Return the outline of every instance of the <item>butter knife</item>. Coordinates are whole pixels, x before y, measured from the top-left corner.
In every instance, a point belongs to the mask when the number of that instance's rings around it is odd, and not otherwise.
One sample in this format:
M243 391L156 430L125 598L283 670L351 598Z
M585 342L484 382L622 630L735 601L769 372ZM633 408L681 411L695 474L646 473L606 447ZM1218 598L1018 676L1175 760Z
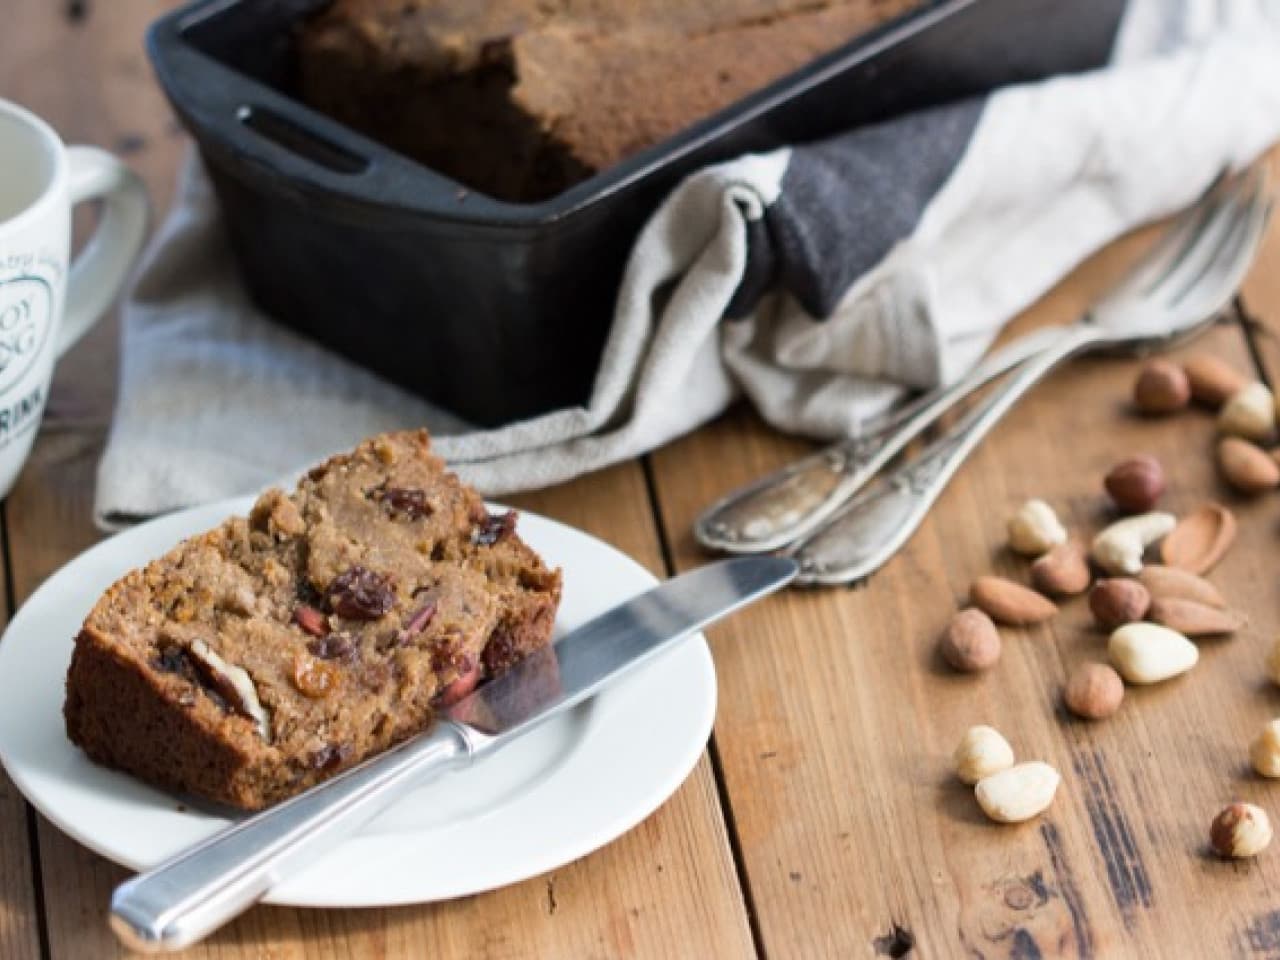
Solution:
M790 583L799 568L790 558L764 556L728 559L676 577L600 615L442 712L431 730L266 811L250 816L117 887L111 900L110 925L122 942L133 950L154 953L179 949L194 943L262 898L275 884L321 856L411 787L499 750L557 714L563 713L705 626Z

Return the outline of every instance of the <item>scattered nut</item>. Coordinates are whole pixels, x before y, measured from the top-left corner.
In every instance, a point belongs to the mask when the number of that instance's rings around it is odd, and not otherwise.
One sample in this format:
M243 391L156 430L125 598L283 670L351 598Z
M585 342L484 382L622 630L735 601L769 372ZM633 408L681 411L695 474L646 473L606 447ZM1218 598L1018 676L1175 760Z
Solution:
M1238 437L1229 436L1221 439L1217 448L1217 464L1225 480L1238 491L1247 494L1259 494L1280 485L1280 464L1259 447L1251 442Z
M1016 552L1027 556L1038 557L1067 539L1067 532L1050 506L1042 500L1033 499L1024 503L1014 515L1010 517L1007 525L1009 546Z
M1180 633L1166 627L1148 623L1130 623L1116 629L1110 636L1108 651L1112 663L1126 681L1136 684L1152 684L1166 680L1190 670L1198 662L1199 654L1198 648Z
M1147 547L1172 531L1178 523L1172 514L1160 512L1151 512L1123 519L1108 526L1094 538L1091 552L1096 562L1109 573L1136 575L1142 568L1142 559Z
M250 675L241 667L229 664L204 641L196 637L186 648L207 679L234 710L254 722L261 737L267 742L272 742L270 718L258 697L256 687Z
M1030 625L1049 619L1057 613L1057 606L1040 594L1018 583L996 576L983 576L976 579L971 588L971 600L975 606L988 614L997 622L1009 625Z
M1140 455L1123 461L1111 469L1104 479L1105 489L1118 508L1127 513L1144 513L1153 509L1166 489L1166 483L1163 469L1157 459L1148 455Z
M1259 775L1270 778L1280 778L1280 719L1273 719L1267 723L1250 748L1250 757L1253 768Z
M1280 685L1280 639L1276 639L1268 655L1265 663L1266 673L1273 683Z
M1205 574L1221 559L1234 541L1237 527L1235 517L1227 508L1215 503L1208 503L1185 516L1169 534L1161 545L1161 557L1165 565L1183 569L1196 574Z
M1146 587L1152 598L1172 598L1192 600L1209 606L1225 609L1227 605L1215 586L1204 579L1188 571L1158 564L1146 565L1138 576L1138 580Z
M1086 719L1102 719L1110 716L1118 710L1124 696L1124 686L1120 675L1110 666L1100 663L1085 663L1073 672L1064 689L1064 703L1074 714Z
M1267 814L1261 808L1249 803L1235 802L1222 810L1213 821L1210 832L1210 843L1215 852L1224 857L1243 858L1255 856L1268 846L1272 838L1272 830Z
M1220 432L1256 441L1266 440L1276 428L1276 407L1274 397L1270 389L1260 382L1254 382L1245 386L1232 395L1222 408L1218 420Z
M1244 626L1245 619L1235 612L1203 604L1193 600L1177 598L1160 598L1152 601L1148 614L1149 619L1189 637L1198 637L1230 634Z
M1145 617L1151 602L1149 591L1138 581L1127 579L1103 579L1098 581L1090 592L1088 598L1090 609L1098 625L1107 630L1112 630L1125 624L1140 621Z
M1141 412L1147 414L1167 414L1184 408L1188 405L1191 395L1191 389L1187 375L1182 367L1163 359L1153 359L1144 364L1134 384L1133 397L1135 407Z
M977 672L988 668L997 662L1001 654L1001 639L993 621L985 612L974 607L959 612L954 616L940 639L940 650L944 658L955 669L964 672Z
M1015 759L1013 751L1006 739L991 726L977 725L967 730L954 752L953 761L957 776L964 783L972 785L987 777L1013 766Z
M1072 596L1083 592L1090 586L1091 574L1083 548L1077 543L1069 541L1055 546L1033 563L1030 569L1031 578L1035 587L1042 592L1054 596Z
M1060 781L1059 773L1051 766L1039 760L1021 763L983 778L976 785L975 794L979 804L988 817L998 822L1013 823L1025 821L1041 813L1049 807L1053 800Z
M1197 402L1216 410L1248 384L1247 378L1222 360L1207 354L1198 354L1186 359L1183 364L1192 396Z

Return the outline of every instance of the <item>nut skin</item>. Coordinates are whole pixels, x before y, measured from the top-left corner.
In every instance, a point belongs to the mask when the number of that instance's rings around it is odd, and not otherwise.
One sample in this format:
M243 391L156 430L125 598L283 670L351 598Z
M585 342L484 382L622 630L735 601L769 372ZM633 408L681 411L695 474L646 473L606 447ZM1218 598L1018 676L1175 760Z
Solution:
M1188 637L1220 636L1233 633L1245 625L1245 619L1236 612L1181 598L1159 598L1152 601L1146 617L1154 622L1170 628Z
M1034 499L1025 502L1007 521L1008 544L1014 552L1031 557L1039 557L1056 545L1066 541L1067 533L1051 507L1044 500Z
M999 823L1015 823L1028 820L1040 814L1051 805L1060 782L1060 775L1053 767L1038 760L1021 763L979 780L975 788L975 795L980 806L989 818Z
M1206 580L1188 571L1159 564L1152 564L1144 567L1137 579L1146 587L1153 601L1159 598L1192 600L1205 605L1225 610L1227 605L1217 588Z
M1233 513L1221 504L1209 502L1186 514L1166 536L1160 546L1160 555L1164 565L1185 570L1197 575L1205 574L1224 556L1233 543L1237 532L1237 523Z
M1051 596L1075 596L1087 590L1091 581L1091 575L1084 551L1079 544L1070 541L1054 547L1031 565L1030 572L1033 585L1041 592Z
M1270 778L1280 778L1280 719L1273 719L1267 723L1252 744L1250 750L1250 758L1253 768L1259 775Z
M1112 715L1119 709L1124 697L1124 685L1121 677L1112 667L1101 663L1084 663L1073 672L1064 689L1064 702L1068 709L1078 717L1091 720L1103 719Z
M1090 609L1098 625L1107 630L1112 630L1127 623L1141 621L1145 616L1151 604L1150 592L1139 581L1120 578L1098 580L1090 592L1088 598Z
M1166 489L1166 478L1162 467L1157 459L1149 455L1139 455L1116 464L1104 479L1105 489L1118 508L1127 513L1146 513L1153 509Z
M1276 423L1276 409L1274 397L1270 389L1260 382L1252 382L1241 388L1226 401L1219 414L1218 425L1220 432L1255 441L1263 441L1273 433Z
M958 779L969 785L974 785L984 778L1014 766L1015 759L1013 751L1007 740L994 728L984 725L977 725L967 730L953 753L953 763Z
M1024 626L1043 622L1056 614L1058 608L1054 603L1035 591L1013 581L993 576L983 576L976 579L972 585L970 597L973 604L999 623L1015 626Z
M1234 802L1222 810L1213 820L1210 830L1210 843L1214 851L1224 858L1246 858L1255 856L1268 846L1272 838L1272 829L1267 815L1264 810L1252 804L1240 802Z
M951 620L939 641L940 652L949 665L961 672L979 672L989 668L999 661L1002 643L994 622L984 611L974 608L968 608L957 613Z
M1245 376L1223 361L1209 354L1196 354L1183 361L1183 368L1187 377L1192 396L1195 401L1215 411L1249 382Z
M1220 472L1229 485L1239 492L1249 495L1256 495L1280 486L1280 464L1259 447L1247 440L1229 435L1220 440L1217 449L1217 464Z
M1133 402L1137 410L1147 415L1163 415L1183 409L1188 405L1191 397L1191 389L1187 374L1181 366L1162 359L1153 359L1144 364L1135 381L1133 391Z

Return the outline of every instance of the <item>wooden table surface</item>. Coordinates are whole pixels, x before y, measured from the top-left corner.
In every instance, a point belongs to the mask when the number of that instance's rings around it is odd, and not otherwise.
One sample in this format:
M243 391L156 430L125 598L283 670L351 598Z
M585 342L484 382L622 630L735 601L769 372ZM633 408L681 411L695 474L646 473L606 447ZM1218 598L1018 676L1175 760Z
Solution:
M1224 862L1207 853L1207 824L1221 804L1241 796L1280 816L1280 788L1249 773L1246 747L1263 722L1280 712L1280 690L1265 682L1261 662L1278 628L1277 497L1241 501L1214 477L1211 417L1189 412L1173 422L1136 419L1125 410L1134 362L1093 359L1074 363L1033 392L979 449L903 552L862 588L781 594L711 631L720 697L714 737L690 778L656 814L604 850L514 887L442 904L342 912L259 906L188 954L207 958L472 957L1280 957L1280 844L1255 861ZM1059 705L1063 678L1075 664L1102 656L1104 643L1079 600L1044 627L1005 631L1004 659L984 676L958 676L938 664L934 640L975 576L989 572L1026 577L1003 545L1004 515L1026 497L1045 497L1084 536L1106 519L1099 479L1115 460L1140 450L1160 455L1171 477L1167 508L1182 512L1211 497L1229 504L1241 520L1238 544L1212 577L1251 624L1232 640L1203 643L1203 662L1190 676L1152 689L1132 689L1119 715L1100 725L1071 721ZM155 86L140 46L145 25L169 5L158 0L6 0L0 32L0 94L43 113L69 141L97 143L120 154L146 178L158 211L167 207L186 140ZM651 456L516 500L607 539L663 577L705 562L690 535L691 520L712 498L806 451L739 409ZM35 451L2 510L4 583L10 616L48 575L99 538L90 516L94 474L113 406L117 326L109 321L61 362ZM75 844L39 816L0 773L0 958L100 958L121 953L104 923L108 895L127 872ZM961 730L982 721L1008 733L1021 757L1046 759L1064 774L1059 797L1045 817L1013 828L990 825L950 771L949 756ZM1224 323L1195 345L1265 379L1280 373L1280 349L1268 325L1280 325L1280 222L1243 289L1243 302L1258 324ZM1138 236L1104 251L1027 312L1018 325L1069 321L1099 286L1120 272L1144 240Z

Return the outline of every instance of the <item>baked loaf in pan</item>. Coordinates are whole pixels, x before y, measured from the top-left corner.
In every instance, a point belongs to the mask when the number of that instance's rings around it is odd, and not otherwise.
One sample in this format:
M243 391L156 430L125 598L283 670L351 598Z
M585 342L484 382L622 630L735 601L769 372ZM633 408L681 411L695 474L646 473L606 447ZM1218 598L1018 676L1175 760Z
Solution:
M495 198L517 201L544 199L646 147L651 146L925 0L471 0L338 0L302 25L299 38L299 80L303 99L314 107L434 169Z
M517 536L515 514L490 515L477 493L464 485L430 452L428 434L421 431L381 435L313 469L290 496L275 488L259 497L248 517L233 518L114 583L90 612L75 643L64 710L68 735L90 758L159 785L247 810L271 805L430 726L434 707L455 700L550 641L562 580Z

